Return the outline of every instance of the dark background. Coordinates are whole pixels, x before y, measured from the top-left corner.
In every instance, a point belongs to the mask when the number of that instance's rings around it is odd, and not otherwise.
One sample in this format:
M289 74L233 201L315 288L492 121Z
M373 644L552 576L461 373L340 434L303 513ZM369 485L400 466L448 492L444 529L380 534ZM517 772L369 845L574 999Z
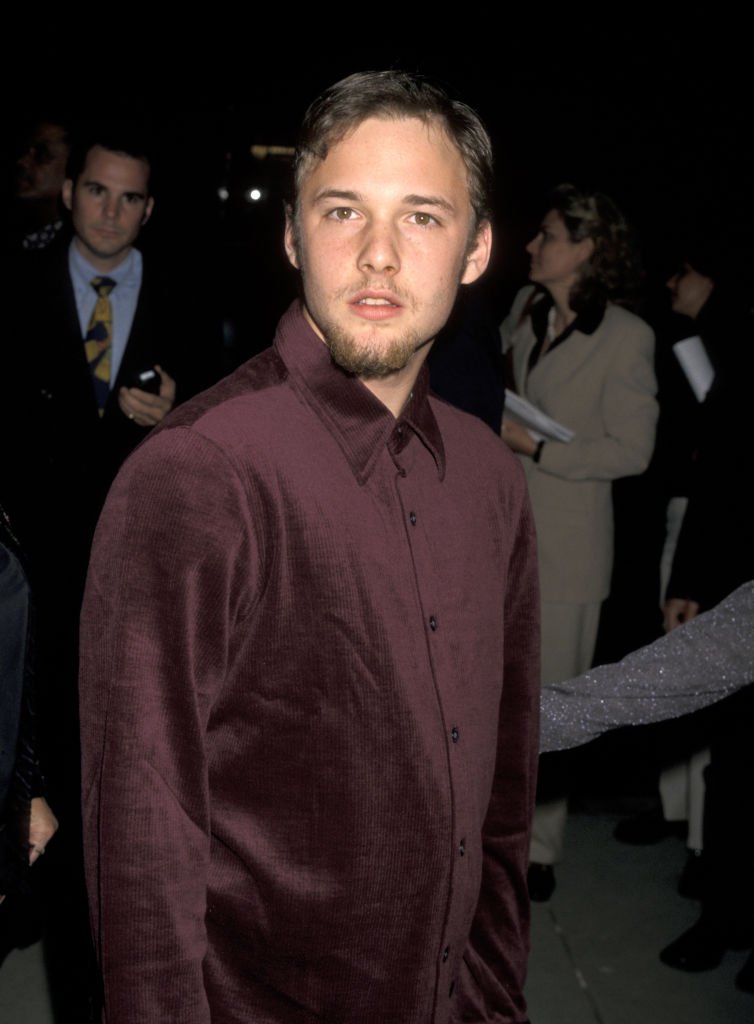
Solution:
M74 116L145 116L154 126L161 150L157 209L143 240L169 260L195 254L192 288L212 287L228 314L239 357L265 346L277 316L297 287L282 250L282 197L287 165L279 160L254 161L249 154L251 144L292 146L304 108L325 86L358 69L401 67L426 73L481 112L495 144L498 183L495 254L483 288L501 319L516 289L526 280L524 245L537 225L548 190L564 179L611 194L638 232L647 270L648 308L663 306L662 283L672 268L678 231L710 220L745 237L752 231L752 74L746 27L707 6L704 13L678 9L663 16L642 9L611 12L610 22L585 11L558 15L540 7L529 13L500 11L499 26L481 11L454 12L457 21L440 26L440 11L379 10L366 19L325 10L311 14L306 25L292 10L273 23L269 12L202 9L201 19L183 13L159 28L142 11L70 12L66 15L16 14L7 36L13 55L2 71L8 115L4 146L5 194L9 194L14 155L26 121L45 108ZM265 200L250 205L242 195L251 184L263 188ZM224 203L217 196L221 185L231 193Z

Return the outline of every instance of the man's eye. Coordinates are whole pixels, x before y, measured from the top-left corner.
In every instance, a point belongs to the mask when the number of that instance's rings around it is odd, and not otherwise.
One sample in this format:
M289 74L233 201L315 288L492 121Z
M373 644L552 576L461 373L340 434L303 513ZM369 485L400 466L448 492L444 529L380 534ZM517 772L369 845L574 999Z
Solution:
M345 207L340 207L333 209L329 214L329 218L340 221L348 221L353 219L356 215L355 211L351 208Z
M418 226L426 227L437 223L436 219L431 215L425 212L417 212L412 214L410 219Z

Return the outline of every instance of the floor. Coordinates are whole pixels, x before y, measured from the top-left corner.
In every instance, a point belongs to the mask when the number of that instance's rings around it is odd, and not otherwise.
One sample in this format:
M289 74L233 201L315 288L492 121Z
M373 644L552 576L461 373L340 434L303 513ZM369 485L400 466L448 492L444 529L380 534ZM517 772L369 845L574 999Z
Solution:
M532 1024L754 1024L754 996L735 989L733 977L746 960L746 952L728 953L718 969L694 975L668 968L659 961L658 952L697 920L699 904L677 895L675 887L686 856L684 842L670 837L653 846L628 846L615 841L611 833L621 814L583 809L569 815L564 861L557 869L557 889L548 904L533 904L532 948L527 991Z
M637 847L619 844L611 834L620 814L595 804L570 812L564 861L557 869L557 888L549 904L533 904L532 952L527 990L532 1024L753 1024L754 996L737 991L733 977L746 958L746 953L729 953L718 969L696 975L675 971L659 963L658 951L696 920L698 904L678 896L674 888L686 854L681 840L668 838L653 846ZM53 1024L39 944L12 952L0 969L0 1023L7 1024Z

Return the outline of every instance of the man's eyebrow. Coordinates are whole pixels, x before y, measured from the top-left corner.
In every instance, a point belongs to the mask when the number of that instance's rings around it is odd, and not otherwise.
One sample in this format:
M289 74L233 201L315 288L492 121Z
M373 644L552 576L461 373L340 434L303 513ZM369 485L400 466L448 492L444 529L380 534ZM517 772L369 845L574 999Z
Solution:
M451 214L456 214L456 207L446 199L440 196L426 196L414 194L408 194L403 200L404 204L412 206L427 206L439 208Z
M362 194L349 190L327 189L323 189L313 197L312 203L315 204L327 199L339 199L352 202L361 202L364 198Z
M122 193L122 195L129 198L146 199L146 193L139 190L127 190ZM83 183L84 187L95 186L104 190L110 191L109 187L96 179L86 179Z
M457 213L455 206L446 199L440 196L413 194L408 194L402 200L403 204L409 206L427 206L441 209L451 214ZM312 203L316 204L322 201L334 199L357 203L365 201L363 194L350 190L330 189L323 189L313 197Z

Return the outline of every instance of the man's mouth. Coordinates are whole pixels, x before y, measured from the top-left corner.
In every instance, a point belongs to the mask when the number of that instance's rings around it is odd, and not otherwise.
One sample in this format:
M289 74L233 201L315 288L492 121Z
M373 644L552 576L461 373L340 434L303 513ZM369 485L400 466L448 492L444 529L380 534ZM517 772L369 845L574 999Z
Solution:
M402 308L401 303L397 301L395 296L374 295L366 294L356 294L351 301L351 307L362 317L369 319L378 320L391 316Z

